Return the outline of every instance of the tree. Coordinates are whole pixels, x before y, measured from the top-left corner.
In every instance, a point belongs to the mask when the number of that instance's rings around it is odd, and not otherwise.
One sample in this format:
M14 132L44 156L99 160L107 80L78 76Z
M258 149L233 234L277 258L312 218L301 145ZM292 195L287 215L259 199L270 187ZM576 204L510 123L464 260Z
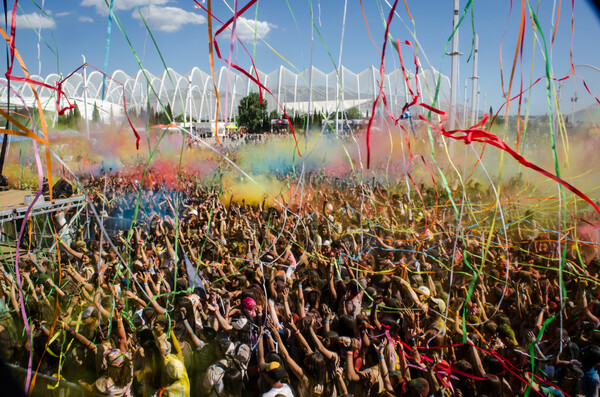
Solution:
M165 108L164 106L164 110L158 111L155 114L154 120L153 124L169 124L173 121L174 121L172 109L170 104L168 102Z
M306 127L306 120L307 114L305 113L296 113L291 119L292 124L294 128L294 129L298 130L302 129Z
M273 110L269 113L268 118L268 122L270 125L270 121L275 119L276 120L281 118L281 115L276 111L278 110Z
M67 110L63 115L59 115L56 123L56 127L60 129L71 128L77 128L78 123L81 119L81 114L78 107L77 103L74 103L73 109Z
M242 98L238 107L238 122L240 126L246 126L249 133L260 133L263 126L264 120L268 117L267 106L267 102L265 99L261 104L260 102L258 93L251 93L246 97Z
M311 127L316 127L320 129L321 127L322 121L324 120L324 116L322 112L319 110L314 109L311 119Z
M165 111L165 118L164 123L167 124L171 123L174 119L172 109L170 103L167 103L167 105Z
M362 114L357 107L353 107L351 108L346 110L346 119L351 120L363 119L363 115Z
M73 115L72 113L73 121L73 125L76 125L81 119L81 113L78 106L76 102L74 102Z
M271 120L277 120L281 118L281 115L276 111L278 110L272 110L263 121L263 126L261 127L265 130L269 130L271 127Z
M100 113L96 103L95 101L92 115L92 122L96 123L99 122L100 122Z

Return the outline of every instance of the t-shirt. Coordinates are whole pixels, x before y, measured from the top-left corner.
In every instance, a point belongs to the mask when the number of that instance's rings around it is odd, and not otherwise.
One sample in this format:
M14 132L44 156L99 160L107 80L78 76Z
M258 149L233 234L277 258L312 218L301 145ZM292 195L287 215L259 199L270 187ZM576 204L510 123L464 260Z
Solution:
M295 258L292 252L287 250L288 254L286 261L288 268L285 274L286 278L287 279L291 278L291 277L294 273L296 269L297 263Z
M222 380L227 366L227 362L225 359L221 359L214 364L209 367L204 376L202 383L203 389L210 390L209 397L219 397L223 395L224 389L224 385Z
M190 383L187 371L184 371L183 376L179 379L168 386L164 389L161 395L163 397L188 397L190 394ZM172 360L177 358L174 354L168 354L165 359L165 367Z
M234 349L232 353L233 357L237 360L237 362L243 366L243 370L247 370L247 367L250 361L252 353L250 346L246 344L237 341L234 345Z
M292 390L288 384L284 383L283 382L282 387L276 388L271 388L269 391L262 394L262 397L274 397L280 394L287 397L294 397L294 394Z

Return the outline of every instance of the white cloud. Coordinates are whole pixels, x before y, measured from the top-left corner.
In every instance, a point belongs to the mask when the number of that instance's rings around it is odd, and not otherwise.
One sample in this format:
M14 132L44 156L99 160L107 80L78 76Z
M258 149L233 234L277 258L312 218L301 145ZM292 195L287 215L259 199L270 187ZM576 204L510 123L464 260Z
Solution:
M144 7L156 5L161 5L166 4L170 0L116 0L113 4L113 11L125 10L129 10L133 8L140 7ZM97 13L106 16L108 15L108 7L105 2L105 0L82 0L81 5L84 6L91 6L95 7Z
M199 14L192 12L186 11L180 8L174 7L160 7L152 5L145 7L139 9L144 18L151 28L161 31L170 33L178 31L186 24L202 24L206 22L206 18ZM132 15L136 19L141 20L139 13L135 10Z
M66 16L72 13L68 11L64 12L61 12L56 14L56 17L61 17Z
M241 40L248 41L254 40L255 35L255 31L258 38L266 38L269 32L277 26L269 22L251 19L248 19L243 17L239 17L236 24L236 34ZM228 29L230 35L232 24Z
M86 16L85 16L79 16L78 19L78 21L86 23L91 23L95 21L90 17Z
M28 14L16 14L16 24L17 28L24 29L28 28L33 29L52 29L56 28L56 24L53 19L47 16L36 13L32 13ZM9 26L11 23L12 18L12 13L9 11ZM2 15L2 19L5 17Z

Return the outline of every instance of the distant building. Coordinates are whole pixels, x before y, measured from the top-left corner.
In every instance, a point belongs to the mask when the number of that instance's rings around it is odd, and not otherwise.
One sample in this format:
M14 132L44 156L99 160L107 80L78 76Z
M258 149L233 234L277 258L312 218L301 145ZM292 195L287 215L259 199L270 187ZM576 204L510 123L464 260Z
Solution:
M212 77L197 67L184 76L171 69L156 77L145 70L153 89L148 88L146 77L141 70L133 77L120 70L114 72L111 79L107 79L98 71L91 71L88 75L87 87L88 101L84 103L84 84L82 74L77 72L61 85L71 104L76 100L84 118L87 104L87 116L90 120L95 103L99 109L101 121L124 117L124 99L128 110L145 111L149 103L151 112L160 111L169 104L175 117L184 114L196 121L210 121L216 118L216 98ZM359 73L355 73L342 66L339 70L325 73L313 67L297 74L282 66L268 74L258 70L259 81L275 96L273 97L263 90L263 95L268 104L268 111L287 112L290 117L299 114L317 112L327 114L356 107L363 115L371 112L374 99L379 95L380 69L371 67ZM215 75L216 84L220 99L219 121L235 121L239 101L251 92L258 92L258 86L243 75L227 71L223 66ZM389 109L392 113L400 112L407 99L404 77L401 68L385 74L383 89ZM435 86L439 72L430 68L419 73L418 80L421 92L425 92L425 88ZM11 87L24 98L28 106L34 107L34 94L28 83L11 82ZM54 91L46 87L36 86L41 102L47 104L46 110L55 111ZM443 107L449 95L449 79L442 75L439 102ZM55 73L45 77L33 75L32 79L54 87L61 77ZM0 86L0 101L6 101L7 86ZM14 94L10 101L16 103L18 99ZM413 75L409 81L413 84L416 80ZM224 92L229 86L229 94ZM422 97L426 103L429 98Z

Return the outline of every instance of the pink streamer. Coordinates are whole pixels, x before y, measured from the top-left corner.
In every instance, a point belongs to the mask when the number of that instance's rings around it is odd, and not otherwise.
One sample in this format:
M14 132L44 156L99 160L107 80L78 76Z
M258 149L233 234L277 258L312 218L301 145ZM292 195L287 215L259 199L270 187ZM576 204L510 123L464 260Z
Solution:
M38 173L38 189L34 199L27 209L20 230L16 246L15 270L21 306L21 312L26 333L29 340L31 340L31 330L28 321L27 314L25 308L25 301L22 290L22 285L19 267L20 254L19 249L27 221L33 207L41 195L42 194L43 180L43 171L36 141L32 140ZM25 389L25 395L29 394L29 388L32 372L32 347L30 347L26 380Z
M228 120L229 103L228 98L230 78L231 62L234 46L236 35L235 35L238 16L238 0L235 0L234 7L233 23L232 27L230 43L230 50L228 66L227 73L226 90L225 103L225 112L224 117L225 123L227 126Z

